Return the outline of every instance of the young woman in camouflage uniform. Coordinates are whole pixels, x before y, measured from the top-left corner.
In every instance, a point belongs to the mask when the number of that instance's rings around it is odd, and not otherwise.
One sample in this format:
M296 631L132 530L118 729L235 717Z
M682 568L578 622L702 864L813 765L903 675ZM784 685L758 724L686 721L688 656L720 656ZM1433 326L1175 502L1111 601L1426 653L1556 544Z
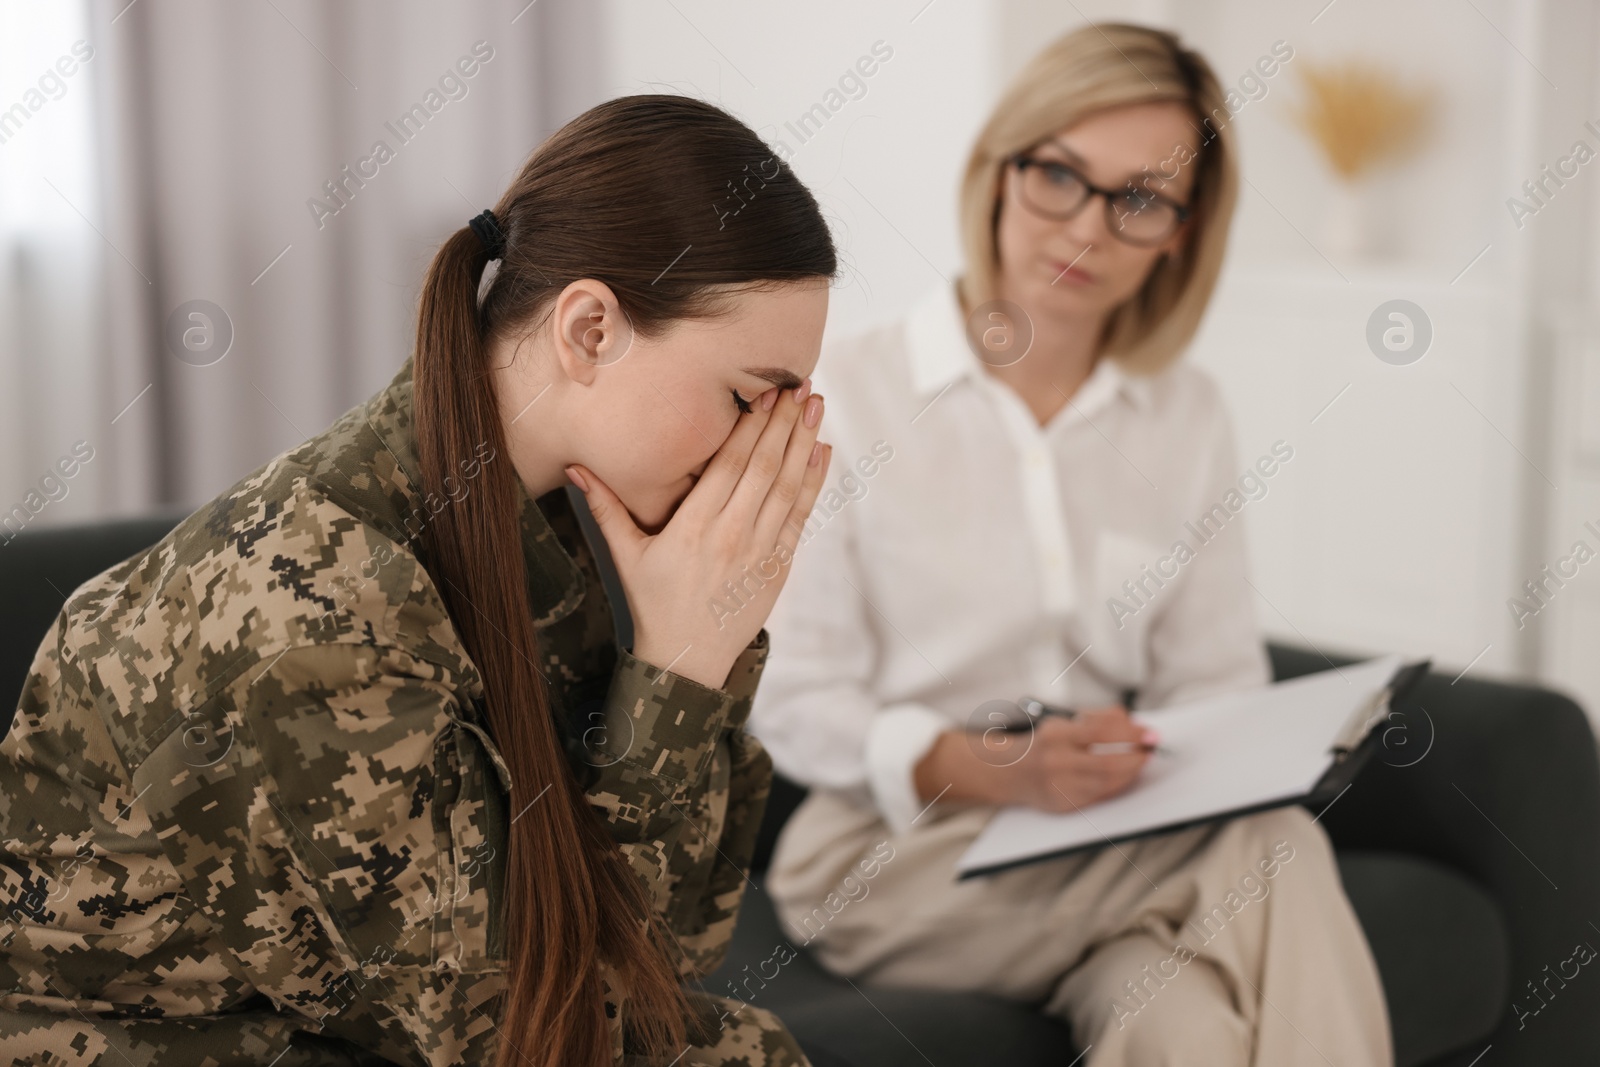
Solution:
M499 204L445 241L423 283L416 347L386 388L192 514L157 545L75 589L36 656L15 723L0 747L0 887L7 910L0 960L0 1050L26 1064L517 1064L805 1064L803 1053L770 1013L684 988L717 966L731 933L771 772L766 752L742 730L767 651L764 624L830 458L817 438L822 398L809 395L836 254L813 197L748 128L710 105L674 96L614 100L579 116L535 151ZM633 649L619 648L594 552L608 546L632 612ZM582 489L605 544L586 542L566 484Z

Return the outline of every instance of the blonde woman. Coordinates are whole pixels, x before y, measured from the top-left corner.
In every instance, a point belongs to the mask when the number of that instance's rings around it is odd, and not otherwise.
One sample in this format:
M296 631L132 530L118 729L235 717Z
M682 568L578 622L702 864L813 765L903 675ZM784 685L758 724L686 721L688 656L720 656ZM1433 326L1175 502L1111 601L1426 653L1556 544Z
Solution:
M1374 961L1342 888L1327 838L1303 808L1287 807L957 882L954 862L1001 804L1071 812L1134 785L1148 757L1139 743L1105 756L1093 741L1150 742L1122 705L1149 708L1269 681L1236 511L1293 453L1292 441L1248 463L1236 456L1230 424L1212 380L1180 359L1215 286L1236 194L1235 148L1223 96L1207 63L1165 32L1126 25L1094 25L1064 36L1023 69L972 149L959 200L968 267L955 286L940 285L902 321L834 346L823 371L842 474L818 500L787 597L771 617L773 652L751 722L781 770L812 788L778 842L768 886L789 933L836 973L873 983L988 992L1029 1002L1069 1023L1088 1064L1386 1065L1393 1063L1385 1001ZM1028 695L1093 711L1002 740L981 732L992 704ZM817 907L843 884L854 887L849 906L818 919Z

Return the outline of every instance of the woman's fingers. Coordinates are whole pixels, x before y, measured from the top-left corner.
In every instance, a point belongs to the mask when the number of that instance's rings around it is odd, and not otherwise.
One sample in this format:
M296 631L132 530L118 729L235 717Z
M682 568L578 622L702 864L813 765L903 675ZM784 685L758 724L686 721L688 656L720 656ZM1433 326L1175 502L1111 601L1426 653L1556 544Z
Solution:
M1112 705L1107 707L1082 710L1070 725L1074 727L1080 744L1085 745L1104 742L1139 741L1144 729L1130 719L1125 708L1119 705Z
M818 450L816 463L812 466L808 452L799 492L775 537L775 543L792 552L798 547L801 533L825 481L831 460L833 445L823 442L814 442L811 449Z
M798 432L797 425L808 401L809 383L794 391L780 393L724 509L728 517L748 529L755 527L757 517L783 467L785 454L791 437Z
M805 481L800 482L800 495L789 511L789 516L777 536L786 549L792 550L800 544L800 531L805 530L805 519L811 517L811 512L822 489L822 483L827 483L827 471L834 460L834 446L826 442L816 442L810 447L819 451L814 462L806 455Z
M808 466L815 450L823 412L822 396L814 394L801 404L801 412L789 435L778 472L761 504L755 520L755 534L758 544L765 550L776 545L802 492L807 475L818 468Z
M1091 751L1089 745L1115 739L1105 735L1106 722L1096 725L1091 721L1102 716L1114 719L1121 708L1082 712L1076 720L1047 719L1036 727L1034 748L1044 780L1043 790L1052 803L1061 803L1064 795L1081 806L1120 793L1134 780L1147 761L1148 754L1139 750L1103 753ZM1054 810L1071 810L1069 805Z
M614 556L622 556L648 537L636 524L617 496L591 471L579 464L572 464L566 469L569 478L582 491L595 521Z

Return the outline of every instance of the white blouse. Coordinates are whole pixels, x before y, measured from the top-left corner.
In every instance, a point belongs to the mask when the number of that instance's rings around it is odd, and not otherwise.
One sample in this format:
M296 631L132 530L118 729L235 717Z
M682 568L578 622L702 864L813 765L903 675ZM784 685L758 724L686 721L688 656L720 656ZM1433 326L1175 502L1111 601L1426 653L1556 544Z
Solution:
M1243 510L1270 491L1272 476L1294 453L1284 443L1243 468L1235 455L1231 424L1211 377L1180 360L1156 376L1133 376L1105 357L1066 404L1042 428L1019 395L989 373L968 346L955 289L940 284L900 322L828 345L813 381L829 402L822 437L834 443L833 465L768 626L772 647L749 724L781 772L810 787L835 789L877 808L893 833L904 833L925 806L913 786L913 769L942 730L989 725L981 710L986 702L1036 696L1048 702L1086 706L1115 702L1137 689L1132 707L1148 709L1271 680L1246 570Z

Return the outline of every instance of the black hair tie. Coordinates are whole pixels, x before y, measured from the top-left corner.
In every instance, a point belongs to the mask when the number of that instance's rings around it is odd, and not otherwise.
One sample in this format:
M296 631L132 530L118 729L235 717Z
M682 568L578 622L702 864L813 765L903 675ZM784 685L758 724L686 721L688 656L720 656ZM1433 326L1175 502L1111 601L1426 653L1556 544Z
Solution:
M498 221L491 210L485 209L483 212L469 220L469 226L478 236L490 260L502 258L505 250L506 240Z

